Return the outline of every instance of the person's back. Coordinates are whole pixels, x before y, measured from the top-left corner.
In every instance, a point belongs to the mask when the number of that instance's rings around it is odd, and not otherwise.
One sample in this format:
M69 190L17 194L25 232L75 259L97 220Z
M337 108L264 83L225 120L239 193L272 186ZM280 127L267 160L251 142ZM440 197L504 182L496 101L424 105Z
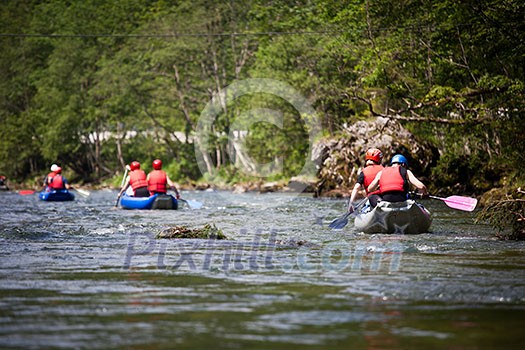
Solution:
M50 187L50 183L51 184L53 180L56 175L56 173L55 172L51 172L47 174L44 181L44 186Z
M382 199L389 202L401 202L407 200L408 188L407 176L407 172L405 168L397 164L395 164L382 170L382 173L379 180L379 186Z
M50 173L48 173L44 179L43 186L46 187L51 187L50 185L54 178L57 174L57 169L59 168L56 164L52 164L50 169Z
M164 171L160 170L154 170L149 173L148 186L148 190L152 193L166 193L167 191L166 180L166 174Z
M61 175L62 170L63 169L55 164L54 163L51 167L51 171L46 177L44 181L44 186L45 186L47 190L59 190L68 189L69 187L66 178Z
M348 209L349 212L353 212L354 209L353 204L356 198L357 194L360 189L364 188L367 197L371 205L374 206L376 205L377 201L381 199L379 196L379 190L369 192L368 187L375 178L379 172L384 168L380 163L383 157L382 153L379 149L375 148L369 148L365 154L365 166L360 172L358 176L356 184L355 184L350 197Z
M375 178L377 174L385 168L382 165L378 164L372 164L367 166L362 170L363 177L363 181L362 184L366 192L367 196L374 194L379 194L380 192L379 190L368 192L368 187L370 184Z
M376 177L368 187L369 191L374 191L380 189L382 200L390 202L402 202L408 200L408 192L411 185L417 188L418 191L424 196L428 195L427 188L421 181L416 178L408 168L408 161L402 154L397 154L392 157L390 164L390 166L384 169L377 174Z
M166 194L168 188L172 189L175 193L176 198L180 200L180 195L174 183L172 182L167 173L162 170L162 161L159 159L155 159L152 164L154 170L149 173L147 177L148 185L148 189L151 195L158 193L159 194Z
M148 185L146 173L140 168L140 163L135 161L130 164L131 171L129 175L129 183L133 190L135 197L147 197L150 195L148 189Z
M49 184L49 187L56 190L60 190L65 189L65 186L64 179L61 174L56 174L51 180Z

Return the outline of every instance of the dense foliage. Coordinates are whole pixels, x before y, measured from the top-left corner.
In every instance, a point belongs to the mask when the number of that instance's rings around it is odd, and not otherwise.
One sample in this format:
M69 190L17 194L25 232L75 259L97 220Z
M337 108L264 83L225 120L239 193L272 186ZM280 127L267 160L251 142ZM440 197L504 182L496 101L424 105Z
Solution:
M503 198L495 199L491 200L479 213L476 220L478 223L483 222L487 222L492 226L498 230L498 236L503 239L525 240L525 192L520 187L516 191L512 191Z
M18 181L45 170L54 161L74 171L78 180L97 181L122 170L125 164L135 159L147 164L157 156L172 165L174 179L202 177L194 145L201 112L210 100L234 81L255 78L282 80L304 95L315 110L325 133L337 133L339 125L382 115L399 120L419 137L429 140L441 151L432 177L435 185L474 192L511 182L523 183L525 136L523 124L525 99L525 5L522 1L470 0L404 0L238 1L217 2L201 0L171 2L159 0L68 0L26 1L4 0L0 6L0 172ZM287 100L256 94L225 102L207 131L211 135L202 161L208 172L223 171L242 161L276 166L282 176L292 176L301 170L308 148L310 130ZM253 110L282 110L284 123L278 126L265 123L246 125L245 157L236 156L229 138L237 115Z

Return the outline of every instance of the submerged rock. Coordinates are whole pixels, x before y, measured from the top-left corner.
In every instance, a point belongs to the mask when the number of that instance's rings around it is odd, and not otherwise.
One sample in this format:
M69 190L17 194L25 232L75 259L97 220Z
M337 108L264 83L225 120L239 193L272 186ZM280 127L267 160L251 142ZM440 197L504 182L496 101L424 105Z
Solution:
M304 240L300 240L291 239L287 240L275 240L273 243L277 246L287 247L290 248L311 247L317 247L317 245L308 241Z
M331 138L322 140L315 144L312 151L312 160L318 165L318 181L315 192L316 196L331 196L338 197L348 195L356 181L359 169L364 165L364 154L368 148L379 148L383 153L383 165L387 165L390 159L394 154L401 153L408 159L410 169L419 177L426 175L439 156L437 149L424 140L417 140L414 135L407 130L397 121L385 118L376 118L372 121L360 121L348 126L344 126L342 134Z
M223 232L214 225L207 224L201 229L192 229L185 226L176 226L169 228L165 229L157 234L156 238L181 238L214 239L227 239Z

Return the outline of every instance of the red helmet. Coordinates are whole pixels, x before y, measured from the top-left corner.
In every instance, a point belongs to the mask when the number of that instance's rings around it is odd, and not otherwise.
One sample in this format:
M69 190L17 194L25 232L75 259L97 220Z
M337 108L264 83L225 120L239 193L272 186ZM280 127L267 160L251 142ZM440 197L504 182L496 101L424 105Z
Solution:
M152 164L152 165L155 170L160 170L162 167L162 161L159 159L155 159Z
M130 163L130 170L133 171L139 169L140 169L140 163L136 161L134 161Z
M383 156L381 151L380 150L375 148L370 148L372 149L368 149L365 156L365 160L371 160L379 164L381 161Z
M62 168L58 166L55 168L55 173L60 174L62 170Z

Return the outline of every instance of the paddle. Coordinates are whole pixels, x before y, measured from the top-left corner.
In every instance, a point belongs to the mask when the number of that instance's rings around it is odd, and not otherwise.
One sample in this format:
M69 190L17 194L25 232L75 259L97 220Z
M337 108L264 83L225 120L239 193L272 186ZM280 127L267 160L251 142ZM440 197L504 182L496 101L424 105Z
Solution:
M126 165L125 170L124 176L123 176L120 187L124 187L123 186L125 182L126 177L128 172L129 165Z
M345 227L348 223L348 217L354 213L348 212L342 216L341 217L334 220L329 224L329 227L333 229L341 229Z
M455 195L444 198L430 195L427 197L444 201L446 205L454 209L465 211L469 211L469 212L474 210L478 202L476 198L467 197L463 196L459 196ZM423 196L419 193L413 192L409 194L418 196L422 198Z
M86 190L78 189L70 187L70 189L75 191L79 194L84 197L88 197L90 196L90 192ZM35 191L33 190L20 190L18 193L21 195L31 195L35 193Z
M368 198L366 197L358 203L355 207L354 211L350 212L349 211L347 212L342 216L341 217L334 220L329 224L329 227L333 229L341 229L345 227L348 223L348 217L357 215L357 209L363 205L366 201Z
M127 176L128 170L128 166L125 167L125 172L123 178L121 182L121 184L120 188L122 188L125 182L125 180ZM116 202L114 206L115 208L118 207L119 202L121 197L121 193L120 191L117 197Z
M469 212L474 210L478 202L476 198L453 195L446 198L443 198L435 196L429 196L430 198L437 199L444 201L446 205L452 208L464 211L469 211Z
M83 197L86 198L90 196L90 192L86 190L74 188L72 187L69 188L72 190L73 190L79 194Z
M179 200L187 204L190 208L191 209L200 209L203 205L203 203L197 201L182 199L181 197Z
M116 208L118 207L121 196L119 192L119 196L118 194L114 207Z
M35 193L35 191L33 190L20 190L18 193L21 195L31 195Z

